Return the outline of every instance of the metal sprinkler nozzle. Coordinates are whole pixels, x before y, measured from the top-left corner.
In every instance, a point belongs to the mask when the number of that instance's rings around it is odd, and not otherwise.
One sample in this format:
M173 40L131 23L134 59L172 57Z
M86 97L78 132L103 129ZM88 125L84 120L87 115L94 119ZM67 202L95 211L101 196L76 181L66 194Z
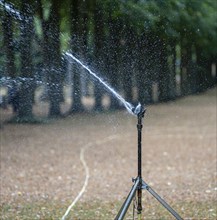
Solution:
M146 111L146 109L144 105L142 106L140 102L136 107L132 108L132 112L139 117L143 117Z

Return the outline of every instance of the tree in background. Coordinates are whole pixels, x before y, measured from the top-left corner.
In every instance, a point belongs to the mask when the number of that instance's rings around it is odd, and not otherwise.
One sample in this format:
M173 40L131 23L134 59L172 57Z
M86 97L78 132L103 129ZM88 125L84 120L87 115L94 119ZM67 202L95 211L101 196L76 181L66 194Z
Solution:
M116 1L111 2L113 3L109 2L103 7L107 7L107 13L105 16L106 27L105 27L107 34L106 34L102 49L102 53L104 57L104 61L103 63L106 67L106 74L108 78L110 83L114 89L118 91L118 90L121 91L120 83L121 81L121 66L122 62L121 58L122 54L121 48L121 44L123 29L123 23L122 18L121 16L117 16L119 11L120 11L120 4ZM113 97L111 93L111 98L110 109L119 109L120 107L120 103L118 102L117 98ZM116 13L113 12L115 11Z
M103 9L102 5L99 0L93 0L93 10L94 30L94 50L94 57L95 59L94 64L95 62L94 69L96 69L99 73L101 72L102 74L105 65L104 60L104 43L105 45L104 38L105 33L104 24L105 26L104 20L104 16ZM102 103L102 90L104 93L104 91L101 84L97 81L96 81L94 94L95 98L95 110L97 111L101 111L103 110Z
M33 79L34 75L33 73L32 58L32 42L34 33L33 28L33 13L34 15L33 9L29 3L29 1L23 0L22 0L21 5L21 12L23 16L23 19L21 20L20 29L20 48L21 70L21 75L22 79L20 84L20 88L18 90L18 96L19 104L17 114L17 120L22 122L23 121L28 121L32 119L33 115L32 111L34 98L35 83Z
M25 17L20 24L22 28L18 31L13 28L6 27L6 22L2 23L4 38L5 54L8 58L7 67L8 73L22 77L19 79L25 79L22 84L24 92L27 88L31 91L28 97L23 91L20 103L23 107L20 111L20 117L25 115L29 117L32 115L32 104L34 88L34 83L30 86L32 90L28 87L32 82L36 61L32 62L33 49L32 44L35 31L41 24L41 33L39 33L39 41L34 41L34 47L38 43L41 48L40 53L44 76L43 79L48 83L50 107L49 115L53 117L61 115L60 105L63 100L63 82L66 70L62 66L61 60L64 50L71 49L82 61L90 63L90 67L106 79L117 91L122 93L128 101L139 101L146 104L153 102L153 87L154 85L157 97L154 101L166 101L174 99L179 95L186 95L202 91L216 84L216 78L211 73L211 65L216 63L216 43L217 35L216 12L216 5L213 0L195 1L182 0L150 1L137 1L133 0L123 1L103 1L95 0L87 1L65 0L60 2L56 0L37 0L37 14L34 8L35 3L28 4L26 0L12 1ZM76 64L73 70L73 88L71 112L83 111L81 85L81 77L86 72ZM95 110L103 110L102 98L106 91L100 83L92 79L94 83ZM20 43L19 52L15 51L13 34L19 37ZM10 24L13 12L2 13L5 21ZM111 97L111 108L115 109L119 108L119 103ZM5 9L1 4L0 10ZM14 14L19 17L19 12ZM42 22L34 22L38 19ZM1 57L0 62L5 59ZM27 106L27 99L30 104Z
M57 0L52 0L51 11L50 9L49 26L50 24L49 30L50 32L48 36L48 40L50 48L49 49L50 63L50 67L48 77L48 91L50 103L49 116L53 117L57 117L61 115L60 103L63 102L63 74L61 70L61 63L60 32L60 12L61 2Z
M58 0L47 1L37 0L37 15L40 21L41 29L41 45L40 43L42 53L41 54L43 62L41 66L42 66L41 71L43 72L42 76L42 80L46 81L45 85L45 93L44 95L48 97L49 103L49 117L60 117L62 113L61 112L61 104L64 100L63 95L63 82L65 74L62 70L62 57L61 53L60 32L60 27L61 19L60 12L62 4Z
M15 58L13 40L13 23L11 15L10 15L5 9L3 18L2 20L3 34L4 48L6 56L6 75L7 75L13 78L15 77L16 70L15 67Z
M86 51L87 46L88 22L88 6L89 6L86 1L82 1L76 0L70 2L72 7L70 15L71 21L72 21L70 26L71 40L71 49L76 56L78 56L80 59L87 55L87 49ZM73 102L71 108L71 113L84 111L84 109L82 103L82 99L81 78L84 70L76 63L74 63L73 76L73 83L72 98Z

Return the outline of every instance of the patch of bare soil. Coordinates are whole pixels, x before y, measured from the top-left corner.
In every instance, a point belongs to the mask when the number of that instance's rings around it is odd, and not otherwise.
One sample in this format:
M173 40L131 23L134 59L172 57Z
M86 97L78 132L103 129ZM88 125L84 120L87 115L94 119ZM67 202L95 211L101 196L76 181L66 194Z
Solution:
M127 194L132 185L131 177L137 177L137 118L123 111L98 114L78 114L62 119L51 121L46 124L27 125L5 124L0 130L1 134L0 147L1 173L0 179L1 195L0 204L15 204L22 202L30 202L35 200L72 201L81 189L85 178L85 172L80 160L81 149L86 147L84 157L90 172L89 182L85 192L80 201L101 200L107 201L122 200ZM148 107L144 120L142 147L143 164L143 179L168 201L216 201L217 186L216 181L216 123L217 119L216 112L216 88L203 94L191 96L172 102L153 105ZM10 110L1 110L1 119L10 118Z

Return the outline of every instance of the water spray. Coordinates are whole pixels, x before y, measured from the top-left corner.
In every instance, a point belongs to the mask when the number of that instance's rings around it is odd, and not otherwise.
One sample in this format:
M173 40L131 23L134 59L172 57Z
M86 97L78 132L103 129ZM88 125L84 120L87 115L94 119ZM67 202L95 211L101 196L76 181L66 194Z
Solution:
M14 5L10 3L10 4L5 2L2 0L0 0L0 5L3 6L8 13L18 20L22 21L24 18L24 17L21 13L21 12L14 8L16 7L12 6Z
M130 114L134 114L132 110L133 109L133 105L128 102L119 94L110 86L103 80L98 76L90 69L78 59L75 56L68 52L65 53L65 54L72 59L82 66L82 67L88 71L89 73L90 74L102 84L106 87L106 89L110 91L125 107Z

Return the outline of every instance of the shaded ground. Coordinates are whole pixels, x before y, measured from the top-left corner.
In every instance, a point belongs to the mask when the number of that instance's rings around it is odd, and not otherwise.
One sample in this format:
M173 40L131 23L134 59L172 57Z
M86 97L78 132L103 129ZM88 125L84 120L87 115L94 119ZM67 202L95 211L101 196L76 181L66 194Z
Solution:
M1 186L1 219L60 219L66 210L83 186L85 175L84 168L81 163L80 158L81 149L85 149L84 156L90 172L89 182L84 194L72 211L69 219L113 219L120 205L132 186L131 177L137 176L137 119L124 111L99 114L81 114L50 122L46 124L32 125L25 125L5 124L1 131ZM216 219L217 186L216 177L217 172L216 167L216 88L203 94L187 97L174 102L149 106L144 120L143 139L143 178L149 184L175 208L185 219ZM143 194L145 219L167 219L171 218L145 190ZM9 117L9 113L1 110L1 120Z

